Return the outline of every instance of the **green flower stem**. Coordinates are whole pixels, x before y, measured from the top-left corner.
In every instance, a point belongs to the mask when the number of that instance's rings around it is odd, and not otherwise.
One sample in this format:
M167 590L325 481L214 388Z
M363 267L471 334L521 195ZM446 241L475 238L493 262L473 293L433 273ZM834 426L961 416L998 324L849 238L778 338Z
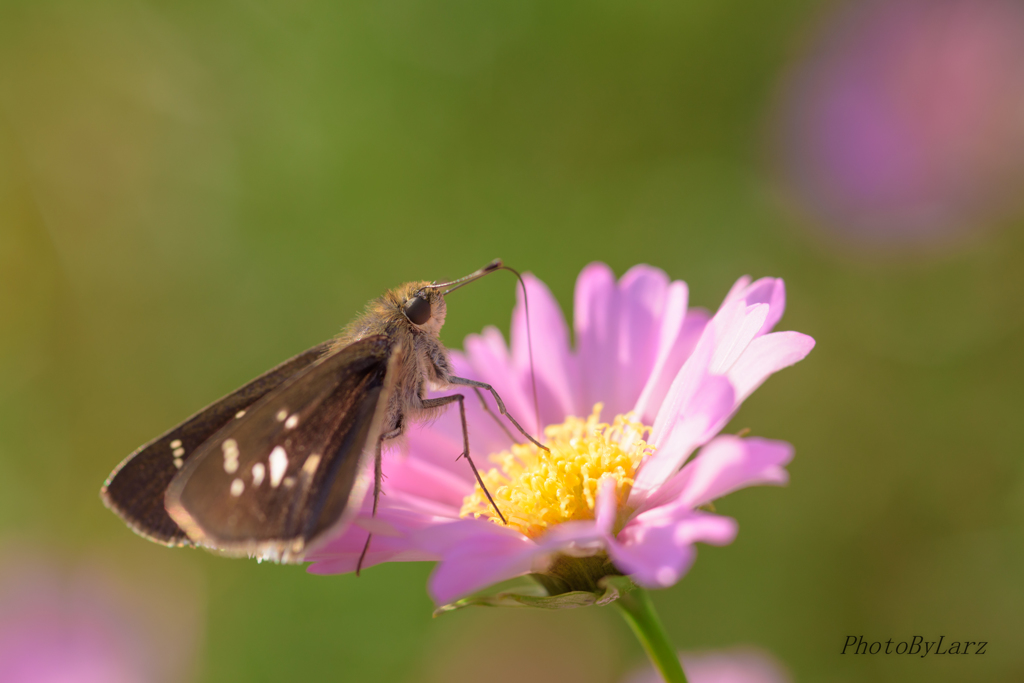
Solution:
M650 659L667 683L687 683L676 651L669 640L662 624L655 611L649 595L643 588L637 587L620 597L614 604L619 606L625 619L641 643Z

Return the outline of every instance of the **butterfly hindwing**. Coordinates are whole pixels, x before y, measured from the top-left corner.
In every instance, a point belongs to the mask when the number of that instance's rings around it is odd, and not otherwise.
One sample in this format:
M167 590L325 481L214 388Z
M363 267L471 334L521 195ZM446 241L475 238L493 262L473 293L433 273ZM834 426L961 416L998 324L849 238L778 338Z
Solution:
M250 555L284 561L299 561L306 550L328 530L343 523L345 514L361 502L367 483L361 475L377 444L388 393L387 379L392 347L386 336L368 337L330 354L301 371L249 408L243 417L230 423L205 442L169 485L165 497L166 510L195 543L232 555Z
M156 542L172 546L191 545L190 539L166 512L164 504L164 491L200 446L228 423L244 415L244 411L297 373L307 368L327 352L331 342L324 342L286 361L200 411L179 425L136 450L118 465L108 478L100 492L104 503L115 512L137 533Z

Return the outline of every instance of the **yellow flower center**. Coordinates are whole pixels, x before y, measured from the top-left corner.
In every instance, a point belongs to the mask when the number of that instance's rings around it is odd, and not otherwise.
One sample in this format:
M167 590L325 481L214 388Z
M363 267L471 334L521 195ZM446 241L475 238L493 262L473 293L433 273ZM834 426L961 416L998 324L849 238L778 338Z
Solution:
M597 404L589 418L568 417L563 423L546 427L544 433L549 453L530 443L513 445L511 449L488 457L498 467L481 473L484 482L509 525L529 537L537 537L554 525L569 521L593 519L599 480L609 476L616 481L617 509L621 512L634 482L634 475L643 458L652 451L643 439L650 429L636 421L631 414L617 415L610 424L599 421L602 404ZM500 524L500 519L478 484L465 500L459 516L485 518Z

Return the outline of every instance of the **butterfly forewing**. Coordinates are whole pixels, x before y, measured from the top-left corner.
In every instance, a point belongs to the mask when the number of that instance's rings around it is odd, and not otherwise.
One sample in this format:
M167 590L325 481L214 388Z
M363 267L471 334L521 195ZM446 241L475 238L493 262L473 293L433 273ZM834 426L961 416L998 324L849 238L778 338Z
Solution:
M227 424L244 416L245 410L294 375L310 366L327 351L331 342L325 342L306 351L281 364L197 413L181 424L139 448L118 465L102 487L101 496L106 505L120 516L136 532L154 541L168 545L190 545L191 541L164 509L164 492L173 479L190 460L200 446Z
M167 487L165 502L168 513L195 543L233 555L251 555L283 561L299 561L306 549L329 529L344 522L345 513L360 503L366 488L365 477L361 476L376 447L388 392L386 381L392 348L386 336L368 337L328 355L298 373L248 409L243 417L229 423L201 446Z

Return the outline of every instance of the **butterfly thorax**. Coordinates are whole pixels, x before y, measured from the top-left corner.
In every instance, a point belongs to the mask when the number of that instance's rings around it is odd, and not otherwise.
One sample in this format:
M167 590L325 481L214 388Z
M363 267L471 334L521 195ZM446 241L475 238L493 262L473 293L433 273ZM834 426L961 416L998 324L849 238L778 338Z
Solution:
M430 389L446 387L452 374L451 365L447 350L438 337L445 319L446 306L443 296L438 289L426 289L430 282L410 282L388 291L382 296L369 302L364 313L350 323L331 345L334 351L371 336L381 335L388 338L394 357L388 368L395 375L388 380L391 394L381 433L402 433L408 422L430 419L437 410L423 407L422 403ZM430 304L430 318L419 326L413 323L404 311L407 301L416 296L424 297Z

